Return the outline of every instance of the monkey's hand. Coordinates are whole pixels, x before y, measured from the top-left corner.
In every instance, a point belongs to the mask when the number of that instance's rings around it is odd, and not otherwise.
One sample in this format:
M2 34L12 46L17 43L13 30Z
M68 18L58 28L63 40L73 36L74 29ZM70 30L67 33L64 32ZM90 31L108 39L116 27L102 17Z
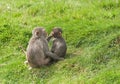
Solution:
M51 37L53 37L53 33L54 34L52 31L49 35Z
M51 35L50 34L47 38L48 43L53 36Z

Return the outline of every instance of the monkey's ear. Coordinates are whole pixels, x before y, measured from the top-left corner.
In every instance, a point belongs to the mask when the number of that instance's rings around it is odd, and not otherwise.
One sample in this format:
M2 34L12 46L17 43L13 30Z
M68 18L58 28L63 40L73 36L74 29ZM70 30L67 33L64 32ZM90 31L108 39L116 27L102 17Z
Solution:
M36 34L38 37L39 32L35 32L35 36Z

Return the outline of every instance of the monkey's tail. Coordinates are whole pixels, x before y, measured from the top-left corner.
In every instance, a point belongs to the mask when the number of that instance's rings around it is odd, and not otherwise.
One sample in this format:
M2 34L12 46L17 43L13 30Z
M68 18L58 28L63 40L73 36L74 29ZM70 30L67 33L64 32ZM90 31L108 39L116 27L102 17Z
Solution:
M19 46L20 49L21 47L21 49L26 56L26 51L24 50L22 46Z

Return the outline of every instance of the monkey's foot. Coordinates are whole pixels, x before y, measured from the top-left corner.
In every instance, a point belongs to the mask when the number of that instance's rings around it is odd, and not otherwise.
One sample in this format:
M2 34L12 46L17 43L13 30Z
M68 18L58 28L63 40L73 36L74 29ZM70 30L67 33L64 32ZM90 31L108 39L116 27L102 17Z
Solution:
M28 63L28 61L25 61L24 64L27 65Z
M60 60L64 60L64 58L60 58Z
M28 70L31 70L32 68L33 67L29 67Z

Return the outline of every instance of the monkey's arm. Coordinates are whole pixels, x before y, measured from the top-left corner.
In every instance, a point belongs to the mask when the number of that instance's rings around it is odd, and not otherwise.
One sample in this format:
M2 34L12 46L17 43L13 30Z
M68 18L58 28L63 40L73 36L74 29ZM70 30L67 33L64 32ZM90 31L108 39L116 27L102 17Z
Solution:
M47 39L48 43L50 40L53 36L48 36Z
M54 54L55 49L55 45L56 46L54 42L51 49L52 54L53 52Z
M51 52L46 52L46 55L49 57L53 58L55 60L63 60L65 58L59 57L55 54Z

